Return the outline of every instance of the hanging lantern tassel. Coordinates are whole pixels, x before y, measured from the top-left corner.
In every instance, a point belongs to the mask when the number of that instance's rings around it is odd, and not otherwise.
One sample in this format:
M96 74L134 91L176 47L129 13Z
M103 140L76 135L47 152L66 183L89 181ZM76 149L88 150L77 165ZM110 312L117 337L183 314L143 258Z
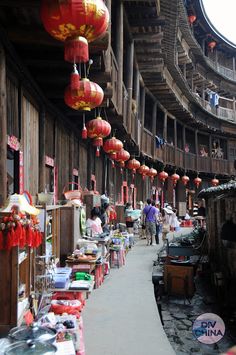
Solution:
M121 166L120 171L121 175L123 175L123 168Z
M82 135L82 139L87 139L87 129L85 125L85 115L83 115L83 124Z
M74 69L72 73L71 72L70 82L71 90L79 90L80 86L80 76L78 71L77 68L76 64L74 64Z
M97 146L96 151L96 157L100 157L100 148L101 147Z
M111 160L112 164L112 168L115 168L115 165L114 160Z

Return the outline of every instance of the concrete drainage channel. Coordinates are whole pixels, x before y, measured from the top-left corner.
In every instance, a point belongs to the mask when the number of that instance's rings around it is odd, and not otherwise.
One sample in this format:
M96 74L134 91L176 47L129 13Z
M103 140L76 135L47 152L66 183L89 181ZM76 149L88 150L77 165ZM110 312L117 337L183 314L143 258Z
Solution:
M171 344L177 355L192 354L210 355L215 354L220 354L226 351L232 346L236 344L236 339L232 339L232 332L228 330L227 323L226 326L226 331L224 337L217 343L211 345L207 345L200 342L194 337L192 330L193 324L198 316L204 313L211 313L220 314L215 300L207 286L209 283L203 277L195 276L195 282L196 290L193 297L191 299L187 299L180 297L168 296L165 291L164 278L164 262L159 258L154 263L152 275L152 279L156 301L163 327Z

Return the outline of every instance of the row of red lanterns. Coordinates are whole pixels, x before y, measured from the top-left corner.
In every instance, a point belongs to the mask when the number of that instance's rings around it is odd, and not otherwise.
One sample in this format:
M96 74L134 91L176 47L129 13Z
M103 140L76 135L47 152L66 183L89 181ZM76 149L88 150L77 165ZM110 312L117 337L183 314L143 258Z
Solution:
M104 35L108 27L109 21L109 12L103 0L41 0L41 18L46 31L54 38L65 43L64 59L69 62L74 64L74 69L70 79L70 85L66 88L64 96L65 103L73 109L83 111L89 111L94 108L100 106L104 97L104 93L101 87L97 84L90 81L87 77L87 72L85 72L85 77L81 79L76 64L85 63L89 61L89 69L91 64L89 60L89 56L88 43L92 42L98 38ZM98 137L97 145L101 144L101 137ZM82 134L85 136L85 132Z
M209 38L208 41L207 45L210 51L213 52L214 48L216 47L217 43L211 36L212 35L208 35ZM194 14L189 14L188 17L189 22L192 27L194 23L197 19L197 16Z

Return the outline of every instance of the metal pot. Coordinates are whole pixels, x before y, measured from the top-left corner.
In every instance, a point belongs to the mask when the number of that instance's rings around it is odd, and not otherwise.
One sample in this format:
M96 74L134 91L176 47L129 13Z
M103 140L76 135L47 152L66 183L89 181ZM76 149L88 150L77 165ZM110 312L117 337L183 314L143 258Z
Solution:
M5 355L51 355L56 353L57 351L57 347L49 343L27 341L20 341L12 344L5 349L4 354Z
M30 326L26 326L16 327L12 329L9 333L9 337L14 341L29 341L27 340L33 341L37 341L41 342L52 343L55 341L57 332L55 329L50 329L52 328L38 326L38 323L34 323Z

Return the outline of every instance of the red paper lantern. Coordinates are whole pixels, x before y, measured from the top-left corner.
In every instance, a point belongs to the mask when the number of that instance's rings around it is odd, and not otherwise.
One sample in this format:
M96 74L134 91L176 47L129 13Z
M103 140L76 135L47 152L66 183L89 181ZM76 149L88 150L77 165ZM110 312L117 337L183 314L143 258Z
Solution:
M193 25L193 24L196 20L198 18L194 15L189 15L188 18L190 24Z
M157 170L153 168L150 168L148 174L147 174L151 179L152 183L155 177L156 175L157 177Z
M105 120L103 120L99 115L98 117L88 122L87 125L88 137L92 139L95 138L104 138L108 136L110 134L111 130L111 125Z
M103 148L106 153L111 154L119 152L123 147L123 143L118 139L114 137L112 137L112 138L105 141Z
M180 178L181 177L177 174L175 172L172 176L171 174L171 178L173 182L173 185L176 186L177 182Z
M159 173L159 177L160 181L164 184L165 181L168 177L168 173L164 171L163 171Z
M197 188L198 188L202 181L202 179L198 177L197 176L194 180L194 183Z
M214 49L215 48L217 43L215 42L217 41L211 40L212 41L208 42L208 48L209 48L212 53Z
M123 149L120 150L120 151L116 153L116 157L115 160L120 163L120 166L123 167L125 166L125 161L129 160L130 159L130 155L129 152Z
M189 180L190 180L188 176L185 175L182 177L182 181L185 186L188 184Z
M133 176L134 178L134 173L135 175L137 169L139 169L141 164L140 163L139 161L133 158L134 159L129 160L127 164L127 168L131 170L132 170Z
M80 81L80 85L78 90L72 90L71 86L68 86L65 91L64 99L66 104L70 107L76 110L80 110L89 111L94 108L100 105L101 105L102 101L103 101L104 93L101 87L97 84L93 82L90 82L89 79L83 79Z
M219 184L219 180L215 178L211 180L212 187L213 186L218 186Z
M74 38L70 38L65 41L64 57L65 61L72 63L84 63L89 61L89 56L88 43L85 37L78 36Z
M109 156L112 162L112 166L113 168L115 167L114 160L116 157L118 152L123 148L123 143L119 140L114 137L110 138L112 139L105 140L107 141L105 142L103 148L106 153L110 155Z
M149 171L149 167L144 164L142 164L138 170L138 172L142 175L142 179L144 180L146 176L147 174L148 176Z
M104 34L108 27L109 19L109 13L107 8L102 0L42 0L41 5L41 18L46 31L57 40L64 41L69 38L77 36L81 36L86 38L88 42L92 42L99 37Z

